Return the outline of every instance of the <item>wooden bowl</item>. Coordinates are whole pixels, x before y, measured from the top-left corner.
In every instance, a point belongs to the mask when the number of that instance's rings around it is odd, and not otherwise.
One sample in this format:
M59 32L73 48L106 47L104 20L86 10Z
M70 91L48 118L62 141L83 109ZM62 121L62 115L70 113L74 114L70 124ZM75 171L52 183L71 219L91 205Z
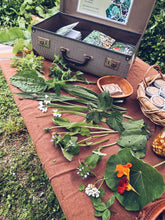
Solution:
M123 94L113 95L111 93L111 97L114 98L125 98L129 96L133 93L133 89L130 83L125 79L119 76L111 75L107 75L102 77L97 80L97 85L100 91L102 92L104 91L102 87L104 85L109 84L113 84L111 83L117 84L120 88L122 90Z

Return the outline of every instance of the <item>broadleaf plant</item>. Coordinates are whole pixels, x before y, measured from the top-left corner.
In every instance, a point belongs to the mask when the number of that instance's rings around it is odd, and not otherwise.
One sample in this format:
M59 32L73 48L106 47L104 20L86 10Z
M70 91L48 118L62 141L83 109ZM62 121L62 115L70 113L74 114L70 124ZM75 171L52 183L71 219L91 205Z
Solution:
M142 158L145 156L146 150L146 145L147 141L150 136L149 128L147 124L145 123L143 119L139 119L141 120L129 120L122 123L124 130L121 134L121 135L117 143L121 148L121 149L126 148L130 148L131 150L137 158Z
M113 193L117 199L126 210L131 211L140 211L144 206L158 198L163 194L165 188L165 184L162 175L154 168L148 164L137 158L131 153L130 149L126 148L118 152L118 154L111 155L107 162L107 168L104 177L107 185L113 192ZM131 162L132 166L130 170L130 183L132 187L136 190L136 192L132 191L126 191L121 195L118 193L117 188L119 184L120 178L118 178L115 171L116 167L116 165L121 164L126 164ZM154 185L155 181L156 179L156 185L155 183Z
M23 91L26 92L34 92L32 93L38 92L42 92L46 90L47 86L46 81L43 77L39 76L37 71L36 70L32 70L28 69L27 70L20 72L11 77L10 80L11 84L17 87Z

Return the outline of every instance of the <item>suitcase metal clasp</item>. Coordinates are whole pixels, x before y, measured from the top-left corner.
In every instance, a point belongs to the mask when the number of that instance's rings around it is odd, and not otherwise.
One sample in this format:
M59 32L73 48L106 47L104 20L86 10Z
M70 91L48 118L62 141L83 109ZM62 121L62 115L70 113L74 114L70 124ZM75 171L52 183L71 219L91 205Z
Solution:
M106 57L105 64L104 63L105 66L114 70L118 70L120 65L120 61L113 59L109 57Z
M38 45L43 47L50 48L50 40L46 38L40 37L39 35L38 40Z

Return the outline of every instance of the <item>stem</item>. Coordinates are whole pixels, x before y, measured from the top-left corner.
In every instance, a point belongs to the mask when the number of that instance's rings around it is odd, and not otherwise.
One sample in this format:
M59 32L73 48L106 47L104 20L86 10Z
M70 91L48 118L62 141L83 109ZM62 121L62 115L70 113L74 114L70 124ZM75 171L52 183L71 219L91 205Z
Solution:
M124 111L126 111L126 108L121 107L113 104L113 108Z
M62 110L58 112L60 113L68 113L78 115L84 117L86 117L86 114L81 112L77 112L75 111L76 112L67 110L62 111Z
M101 130L108 131L114 131L114 130L107 128L102 127L88 126L83 126L87 128L88 128Z
M62 105L53 103L49 104L48 105L48 106L61 108L62 109L70 110L77 111L86 112L89 110L85 107L77 105L71 106L67 105L69 106L65 105Z
M103 134L101 135L97 135L91 136L82 140L78 142L78 144L83 142L86 141L87 141L93 138L102 137L107 135L109 134Z
M123 114L123 117L130 119L132 119L132 117L127 115Z
M78 82L83 83L88 85L89 84L96 84L96 82L90 81L86 81L88 82L81 80L77 79L76 82Z
M160 163L153 166L155 168L161 165L165 164L165 161L164 161L160 162Z
M93 142L90 144L91 146L99 144L105 142L109 140L109 138L95 142ZM81 144L78 146L86 146L88 144Z
M101 183L98 188L99 190L103 184L105 180L105 178L101 179L100 179L96 181L94 185L95 185L99 182L101 181Z
M114 133L118 133L118 131L115 131L112 130L108 131L102 131L94 132L90 132L90 134L95 134L93 133L98 134L105 133L109 134Z
M99 152L104 148L115 145L116 144L118 143L116 142L106 145L104 145L100 147L99 148L98 150Z

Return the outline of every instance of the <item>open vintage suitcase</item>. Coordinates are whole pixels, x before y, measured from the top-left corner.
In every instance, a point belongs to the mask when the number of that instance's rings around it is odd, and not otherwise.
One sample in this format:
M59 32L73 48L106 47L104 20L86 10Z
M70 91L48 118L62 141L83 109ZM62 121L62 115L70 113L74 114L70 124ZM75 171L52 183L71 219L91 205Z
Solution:
M52 16L33 26L32 27L31 38L34 52L39 55L51 61L54 61L54 54L63 56L66 61L77 69L99 76L110 75L117 75L125 78L134 61L137 52L155 4L156 0L82 0L60 0L60 12ZM126 43L134 46L134 49L131 55L125 54L100 47L81 41L90 34L94 30L99 31L113 38L117 41ZM78 25L73 29L81 32L82 40L77 40L62 36L55 33L61 27L71 24L79 21ZM116 9L121 12L121 17L114 14ZM129 5L126 9L123 8Z

